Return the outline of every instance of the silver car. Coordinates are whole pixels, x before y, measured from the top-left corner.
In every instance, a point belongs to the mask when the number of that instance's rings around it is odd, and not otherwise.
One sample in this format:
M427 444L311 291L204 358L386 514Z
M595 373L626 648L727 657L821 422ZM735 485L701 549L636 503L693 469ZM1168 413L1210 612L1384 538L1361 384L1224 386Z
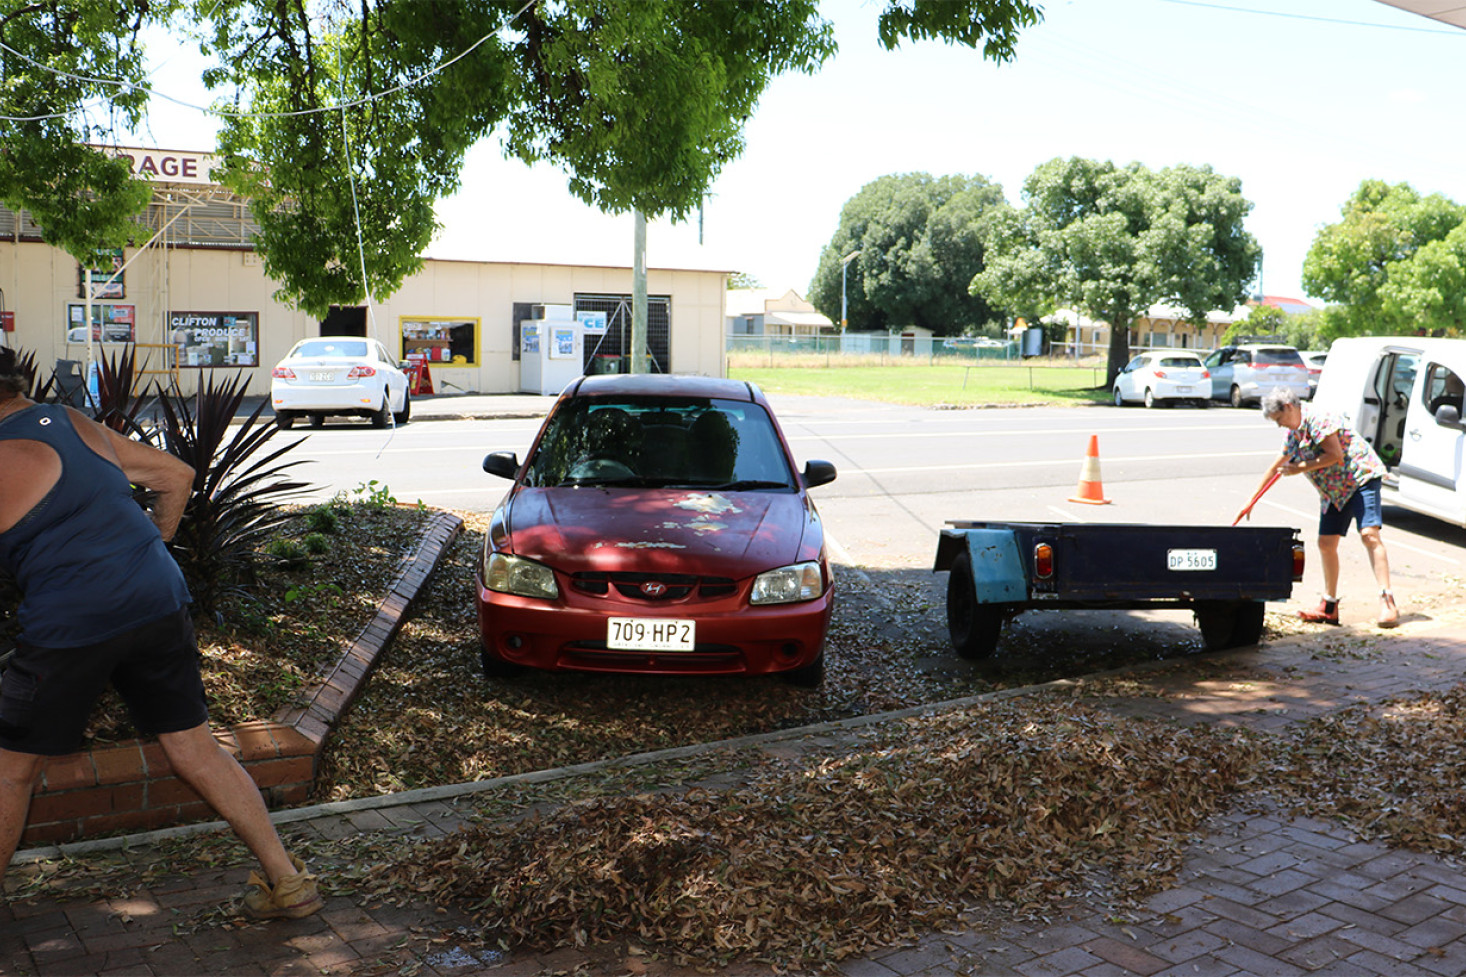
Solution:
M1274 343L1245 343L1219 348L1208 355L1204 362L1211 375L1211 399L1229 401L1234 408L1257 403L1270 390L1280 387L1290 387L1301 401L1310 397L1309 370L1299 352L1295 347Z

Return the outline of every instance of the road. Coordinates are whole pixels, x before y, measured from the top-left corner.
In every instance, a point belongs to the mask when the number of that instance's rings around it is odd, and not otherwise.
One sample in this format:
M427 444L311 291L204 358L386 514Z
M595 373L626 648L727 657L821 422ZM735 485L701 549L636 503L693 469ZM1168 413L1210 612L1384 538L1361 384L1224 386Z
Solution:
M817 398L772 396L771 400L797 459L821 458L836 464L839 480L813 492L834 542L834 558L851 566L923 568L930 565L937 535L947 519L1228 524L1257 487L1261 472L1275 454L1282 435L1255 410L1058 407L939 410ZM386 433L350 423L313 432L299 452L313 461L298 473L318 486L310 498L326 498L376 479L399 499L466 511L491 512L507 484L481 471L482 457L492 449L525 452L539 426L538 419L425 421ZM1386 510L1386 535L1397 594L1436 593L1457 582L1466 567L1466 531L1391 507ZM1273 487L1254 511L1253 524L1299 527L1310 546L1309 566L1292 603L1312 606L1322 588L1313 544L1317 515L1317 494L1303 478L1287 478ZM1342 548L1344 601L1361 612L1372 611L1375 591L1363 548L1352 533ZM1091 436L1097 437L1104 506L1072 503Z

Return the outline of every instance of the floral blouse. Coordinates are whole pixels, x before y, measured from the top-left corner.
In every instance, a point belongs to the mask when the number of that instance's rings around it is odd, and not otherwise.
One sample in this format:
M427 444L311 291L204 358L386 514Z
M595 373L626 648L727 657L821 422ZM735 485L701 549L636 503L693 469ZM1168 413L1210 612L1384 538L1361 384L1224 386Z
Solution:
M1300 463L1319 459L1323 454L1322 442L1331 434L1337 434L1344 454L1343 463L1310 471L1306 474L1326 503L1341 509L1359 488L1371 481L1383 477L1388 469L1368 442L1345 425L1337 415L1303 404L1302 409L1302 422L1297 430L1286 432L1283 452L1291 462Z

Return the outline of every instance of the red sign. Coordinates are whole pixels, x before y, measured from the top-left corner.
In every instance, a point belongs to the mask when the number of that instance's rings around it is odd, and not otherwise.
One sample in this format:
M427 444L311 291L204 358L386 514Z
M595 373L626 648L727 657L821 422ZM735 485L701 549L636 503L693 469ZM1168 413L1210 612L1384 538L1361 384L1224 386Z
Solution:
M0 331L13 332L15 328L14 317L14 312L10 311L0 311Z

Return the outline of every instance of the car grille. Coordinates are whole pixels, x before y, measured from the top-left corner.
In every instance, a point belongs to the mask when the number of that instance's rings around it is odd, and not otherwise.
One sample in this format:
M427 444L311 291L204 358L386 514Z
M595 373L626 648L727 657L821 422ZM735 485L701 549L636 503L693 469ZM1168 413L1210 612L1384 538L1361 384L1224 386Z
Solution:
M594 596L609 596L613 587L619 595L628 599L659 602L685 599L695 594L699 599L713 599L732 595L736 590L736 582L730 578L690 575L629 572L581 572L573 575L572 584L577 591Z

